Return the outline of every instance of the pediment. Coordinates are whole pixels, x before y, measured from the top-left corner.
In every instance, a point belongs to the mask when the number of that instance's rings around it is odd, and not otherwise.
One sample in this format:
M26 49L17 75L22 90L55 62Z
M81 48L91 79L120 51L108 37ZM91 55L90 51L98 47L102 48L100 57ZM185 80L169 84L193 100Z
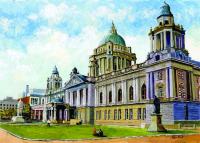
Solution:
M65 88L68 88L79 84L85 82L83 80L76 75L72 76L70 80L67 82L66 81Z

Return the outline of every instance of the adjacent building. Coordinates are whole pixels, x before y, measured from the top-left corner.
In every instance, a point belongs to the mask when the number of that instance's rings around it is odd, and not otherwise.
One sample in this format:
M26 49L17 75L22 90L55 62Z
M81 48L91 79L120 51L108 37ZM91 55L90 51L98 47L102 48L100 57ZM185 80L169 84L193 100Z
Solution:
M13 97L6 97L5 99L1 100L0 101L0 110L16 109L17 109L17 105L18 101L17 100L12 98Z

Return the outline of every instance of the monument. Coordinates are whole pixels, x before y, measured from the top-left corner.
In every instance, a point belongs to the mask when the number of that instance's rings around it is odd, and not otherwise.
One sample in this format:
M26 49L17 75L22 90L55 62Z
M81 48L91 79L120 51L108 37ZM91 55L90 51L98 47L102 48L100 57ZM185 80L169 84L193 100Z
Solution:
M25 122L22 115L23 107L23 101L20 99L17 106L17 116L13 116L12 118L12 122L18 123L22 123Z
M159 98L155 96L153 103L154 105L154 111L151 115L151 121L150 125L148 129L149 132L165 132L167 131L162 124L162 115L160 113L160 102Z

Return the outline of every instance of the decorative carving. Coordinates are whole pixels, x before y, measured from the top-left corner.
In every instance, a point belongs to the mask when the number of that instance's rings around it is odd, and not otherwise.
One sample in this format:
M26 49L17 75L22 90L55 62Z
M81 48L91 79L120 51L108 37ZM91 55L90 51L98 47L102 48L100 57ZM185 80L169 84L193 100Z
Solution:
M178 70L176 71L177 79L176 77L177 81L177 92L178 98L186 99L187 91L187 87L186 80L187 82L186 76L186 72L182 70Z
M70 79L68 83L65 83L65 87L70 87L78 84L83 82L81 79L76 76L75 76L71 79Z
M162 70L161 70L157 72L157 80L162 80L163 78L163 74Z

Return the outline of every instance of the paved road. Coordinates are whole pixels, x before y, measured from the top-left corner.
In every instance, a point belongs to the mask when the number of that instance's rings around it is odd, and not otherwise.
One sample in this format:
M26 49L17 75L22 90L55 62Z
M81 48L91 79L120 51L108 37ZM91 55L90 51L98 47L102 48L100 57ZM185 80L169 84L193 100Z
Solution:
M172 135L174 136L167 136L151 137L133 138L114 139L108 139L98 140L94 140L76 141L40 141L30 141L24 140L17 138L2 130L0 130L0 143L200 143L200 134L198 135L194 135L178 136Z

